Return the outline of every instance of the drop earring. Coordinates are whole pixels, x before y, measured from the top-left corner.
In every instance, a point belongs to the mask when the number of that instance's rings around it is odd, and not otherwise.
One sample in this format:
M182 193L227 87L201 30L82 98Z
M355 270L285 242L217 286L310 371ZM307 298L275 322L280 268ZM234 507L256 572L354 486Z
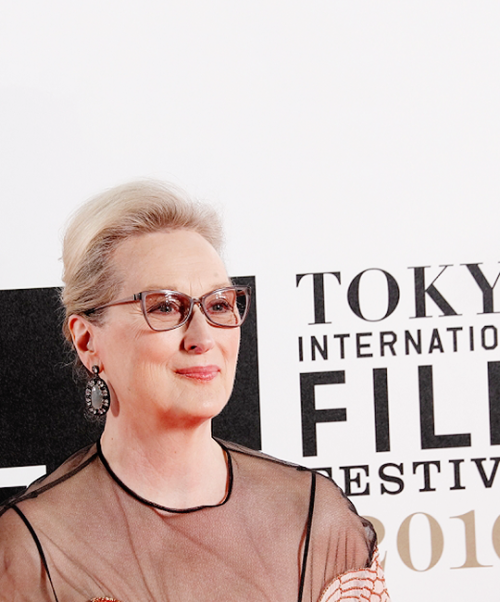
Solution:
M87 409L93 416L103 416L108 411L110 404L110 399L109 390L105 381L99 377L99 367L95 364L92 368L93 375L87 383L85 391L85 398Z

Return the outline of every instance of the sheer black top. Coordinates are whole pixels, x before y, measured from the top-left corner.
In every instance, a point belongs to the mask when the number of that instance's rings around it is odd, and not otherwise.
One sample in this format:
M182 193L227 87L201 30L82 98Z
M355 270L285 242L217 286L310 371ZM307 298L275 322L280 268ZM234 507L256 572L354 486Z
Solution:
M332 481L307 469L295 466L233 444L220 442L227 455L229 474L228 493L220 504L177 511L156 505L138 496L121 482L108 465L98 444L81 450L50 475L32 485L26 492L3 508L0 515L0 601L5 602L86 602L93 598L107 597L126 602L316 602L325 584L344 572L369 565L375 542L375 535L370 523L357 515L352 505Z

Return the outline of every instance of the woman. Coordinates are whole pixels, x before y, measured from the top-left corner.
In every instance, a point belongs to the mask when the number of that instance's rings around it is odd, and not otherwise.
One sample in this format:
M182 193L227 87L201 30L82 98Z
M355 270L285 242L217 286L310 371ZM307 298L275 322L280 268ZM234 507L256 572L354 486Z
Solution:
M79 602L107 599L125 602L168 601L309 601L341 599L357 578L366 591L384 589L382 579L371 578L379 568L373 556L375 536L370 524L359 517L333 482L312 472L212 438L210 421L222 410L232 391L242 326L251 294L245 287L233 287L218 252L221 244L221 225L212 210L186 200L179 191L154 182L138 182L113 189L81 207L67 230L63 251L65 288L62 297L66 312L64 330L89 376L85 397L90 412L102 416L109 408L101 441L77 453L51 475L31 486L27 492L6 506L0 519L0 600Z

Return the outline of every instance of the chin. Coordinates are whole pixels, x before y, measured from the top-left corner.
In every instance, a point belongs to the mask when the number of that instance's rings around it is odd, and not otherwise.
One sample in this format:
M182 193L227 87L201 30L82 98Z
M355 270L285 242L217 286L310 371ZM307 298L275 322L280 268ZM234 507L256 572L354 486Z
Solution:
M215 390L210 393L206 388L203 395L201 390L199 395L191 394L188 402L183 407L183 412L186 417L190 417L195 420L204 421L212 419L219 414L227 404L229 396L226 392L216 391Z

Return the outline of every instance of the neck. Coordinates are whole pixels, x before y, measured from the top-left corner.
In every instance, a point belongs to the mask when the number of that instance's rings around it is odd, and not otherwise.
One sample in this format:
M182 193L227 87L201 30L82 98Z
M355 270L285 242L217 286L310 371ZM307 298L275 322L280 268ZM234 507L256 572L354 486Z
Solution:
M228 485L228 472L225 455L221 447L211 436L211 421L207 420L197 425L179 428L160 428L157 423L149 428L143 423L126 423L110 413L101 441L102 451L112 470L127 486L140 496L162 506L178 509L183 509L205 505L216 505L224 499Z

